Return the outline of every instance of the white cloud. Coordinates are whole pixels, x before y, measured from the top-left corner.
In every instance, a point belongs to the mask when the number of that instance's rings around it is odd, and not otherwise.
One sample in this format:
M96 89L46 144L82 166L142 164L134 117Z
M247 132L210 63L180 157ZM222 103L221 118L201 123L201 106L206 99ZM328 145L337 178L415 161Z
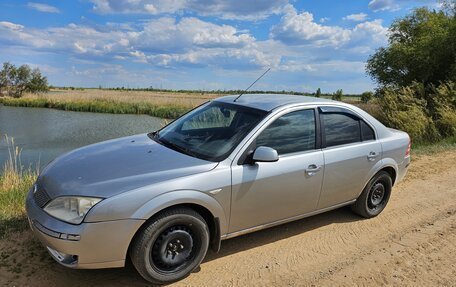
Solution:
M394 1L396 0L371 0L368 5L369 9L373 10L374 12L383 11L395 11L400 9L400 8L399 4Z
M320 18L319 22L322 23L324 23L330 20L330 18L328 17L324 17Z
M47 4L32 2L28 2L27 5L28 8L36 10L41 12L50 13L60 13L60 10L57 8L53 6Z
M343 20L346 20L358 22L362 22L366 20L367 20L368 15L365 13L359 13L355 14L351 14L344 17L343 16Z
M246 33L238 33L235 27L227 25L219 25L203 21L193 17L187 18L183 18L178 22L173 18L169 17L165 17L150 21L145 24L143 30L132 35L131 40L131 44L140 49L151 52L162 53L169 53L183 51L197 47L212 48L223 47L227 48L232 47L242 47L255 41L253 37Z
M175 18L164 17L143 23L134 30L129 26L122 29L120 25L109 25L92 27L83 25L71 24L66 26L43 29L29 28L10 22L0 22L0 48L3 43L9 46L19 46L41 51L71 55L76 58L104 61L109 59L122 60L128 59L138 62L162 66L168 66L182 64L206 66L220 66L236 68L236 64L245 67L253 67L269 65L274 61L278 62L279 58L262 52L256 43L256 39L245 32L239 32L233 26L212 24L192 17L184 17L177 22Z
M168 15L150 17L148 21L140 20L135 22L96 24L98 25L76 24L45 28L34 28L6 21L0 22L0 55L14 55L14 50L32 52L53 58L62 57L68 61L63 69L72 72L61 77L57 82L75 78L74 84L89 82L103 83L103 78L109 78L114 84L123 83L122 77L128 78L138 70L169 72L169 77L174 77L174 72L193 73L189 78L207 77L208 82L214 80L213 71L220 71L238 73L249 73L253 70L257 71L265 67L271 67L283 77L293 76L282 83L288 85L292 79L301 78L310 83L320 83L325 80L337 79L335 75L343 72L344 77L364 77L364 59L374 49L386 43L387 30L382 24L382 20L361 21L350 28L321 23L327 20L314 19L311 13L305 11L299 12L290 4L282 8L283 14L280 20L270 31L270 39L258 40L241 24L241 28L225 24L220 24L219 20L205 21L196 17L190 17L187 13L174 17ZM155 1L148 8L150 14L161 14L164 8ZM140 3L144 0L130 0L130 3ZM197 67L205 76L194 72ZM147 83L149 79L137 80L142 83ZM107 63L112 63L120 65L103 66ZM111 5L102 9L114 9ZM226 8L223 17L228 16ZM75 69L69 69L73 64Z
M327 26L319 24L315 22L311 13L307 12L298 13L292 5L287 5L285 12L279 24L272 27L271 32L271 37L280 41L296 45L311 44L319 46L326 46L328 45L336 47L348 42L351 33L347 30L337 26Z
M273 39L280 41L288 45L304 45L316 47L331 47L336 49L343 48L350 48L363 47L364 53L370 50L386 43L386 38L387 28L383 27L381 20L365 21L356 25L353 29L348 29L337 26L329 26L321 24L315 22L311 13L307 12L297 13L296 9L292 6L288 4L286 11L278 25L272 27L270 35ZM359 19L363 18L365 14L360 16L350 17Z
M352 33L351 40L352 44L373 46L382 46L387 44L387 37L388 29L382 25L382 20L378 19L377 20L369 21L357 24L353 30L352 29Z
M205 16L215 16L227 19L253 20L265 18L270 15L280 13L284 5L288 3L288 0L255 1L233 0L90 0L93 4L93 11L102 14L112 14L116 13L127 14L150 14L177 13L182 11L193 12Z
M0 21L0 28L2 28L6 30L15 31L20 31L25 27L22 25L13 23L5 21Z

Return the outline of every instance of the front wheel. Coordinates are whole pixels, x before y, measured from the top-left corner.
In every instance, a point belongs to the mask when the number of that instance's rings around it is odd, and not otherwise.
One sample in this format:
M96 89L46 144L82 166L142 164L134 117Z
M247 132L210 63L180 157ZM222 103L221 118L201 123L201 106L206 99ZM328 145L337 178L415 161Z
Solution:
M205 256L208 249L209 241L209 231L205 220L195 211L189 208L175 208L157 214L139 234L135 237L130 252L131 259L133 264L142 277L148 281L155 284L166 284L174 282L183 278L192 272L201 262Z
M382 212L389 200L391 194L392 186L392 180L390 174L384 171L380 171L370 180L361 194L356 201L354 205L352 205L352 210L359 215L366 218L371 218L376 216Z

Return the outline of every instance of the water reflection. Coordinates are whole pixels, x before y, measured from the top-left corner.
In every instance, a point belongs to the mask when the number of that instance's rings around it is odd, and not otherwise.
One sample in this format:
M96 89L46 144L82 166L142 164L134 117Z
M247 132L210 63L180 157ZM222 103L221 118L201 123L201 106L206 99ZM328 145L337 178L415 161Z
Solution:
M121 115L94 113L72 112L49 109L35 108L7 107L0 105L0 166L3 167L8 155L6 143L4 136L6 134L14 139L17 146L22 149L21 161L24 166L34 165L39 160L41 167L59 155L70 150L86 145L114 138L152 131L161 127L164 123L163 119L142 115Z

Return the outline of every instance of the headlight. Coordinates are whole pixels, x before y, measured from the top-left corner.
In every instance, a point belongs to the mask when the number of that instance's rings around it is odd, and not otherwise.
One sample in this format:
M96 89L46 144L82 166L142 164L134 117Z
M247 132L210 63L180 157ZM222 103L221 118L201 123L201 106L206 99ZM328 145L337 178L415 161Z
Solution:
M69 223L76 224L80 224L83 220L85 216L92 207L102 200L101 198L79 197L58 197L53 200L45 206L44 210L50 215L56 218Z

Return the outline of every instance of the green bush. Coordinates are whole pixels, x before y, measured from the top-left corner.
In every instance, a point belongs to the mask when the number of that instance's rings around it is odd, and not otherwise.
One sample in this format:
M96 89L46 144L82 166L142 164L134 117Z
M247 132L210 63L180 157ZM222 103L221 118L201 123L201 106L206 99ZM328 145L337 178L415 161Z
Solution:
M456 135L456 109L455 102L456 86L454 82L441 83L438 87L429 84L427 87L420 83L414 83L409 86L397 89L387 88L379 91L379 95L378 104L380 109L379 120L389 127L395 128L406 131L417 142L427 142L436 140L442 137L447 137Z
M429 113L432 115L435 122L436 128L439 131L440 135L445 137L450 136L456 135L456 83L453 82L441 83L438 87L431 86L431 91L428 97L427 96Z
M342 101L343 97L343 90L341 89L337 90L332 96L332 100L341 101Z
M386 89L382 90L378 102L380 107L379 120L389 127L401 130L406 131L414 141L423 141L427 136L429 128L432 124L432 122L427 116L425 112L425 101L418 99L414 96L415 90L411 87L405 87L398 90Z
M361 102L366 103L368 103L373 97L373 93L371 92L365 92L361 94Z

